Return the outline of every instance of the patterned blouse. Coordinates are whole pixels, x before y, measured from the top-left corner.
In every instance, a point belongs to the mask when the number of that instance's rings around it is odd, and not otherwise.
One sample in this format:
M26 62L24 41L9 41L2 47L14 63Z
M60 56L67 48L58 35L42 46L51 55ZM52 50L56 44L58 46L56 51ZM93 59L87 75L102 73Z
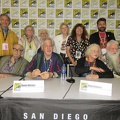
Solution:
M77 39L74 39L70 36L67 41L67 44L65 45L70 46L70 52L71 56L74 60L78 60L75 58L76 52L76 51L80 51L81 52L81 56L82 58L85 54L85 52L88 46L89 46L89 42L87 38L87 40L82 40L82 38L80 42L77 42Z

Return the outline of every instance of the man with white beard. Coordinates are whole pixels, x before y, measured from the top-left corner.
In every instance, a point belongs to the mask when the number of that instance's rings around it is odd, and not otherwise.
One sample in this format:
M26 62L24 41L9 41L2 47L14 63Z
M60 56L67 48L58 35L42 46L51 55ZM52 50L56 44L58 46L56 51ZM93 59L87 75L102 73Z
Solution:
M106 50L107 50L106 54L104 54L102 59L103 61L108 67L112 72L113 70L114 77L116 78L120 78L120 62L119 47L119 43L118 42L114 40L110 40L107 44Z

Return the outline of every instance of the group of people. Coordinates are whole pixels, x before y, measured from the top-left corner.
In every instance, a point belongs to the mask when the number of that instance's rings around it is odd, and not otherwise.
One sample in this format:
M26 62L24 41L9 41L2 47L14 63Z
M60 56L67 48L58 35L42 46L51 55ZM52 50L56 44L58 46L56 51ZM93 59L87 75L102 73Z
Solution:
M89 36L85 27L85 26L78 22L73 28L70 35L69 30L69 26L65 23L61 23L60 30L61 34L56 36L52 40L49 36L47 29L41 29L39 36L35 36L35 32L33 27L29 25L25 27L24 32L24 36L19 39L13 31L9 29L10 19L6 14L0 14L0 33L1 39L0 41L2 46L0 48L0 77L4 77L14 75L23 75L28 77L33 78L40 76L44 79L47 79L51 77L60 77L61 72L61 68L63 63L68 64L73 64L75 67L75 71L80 77L95 78L111 78L120 76L120 71L119 66L120 68L119 49L119 43L115 39L114 34L110 32L106 32L106 19L102 18L98 19L97 24L98 32L94 33Z

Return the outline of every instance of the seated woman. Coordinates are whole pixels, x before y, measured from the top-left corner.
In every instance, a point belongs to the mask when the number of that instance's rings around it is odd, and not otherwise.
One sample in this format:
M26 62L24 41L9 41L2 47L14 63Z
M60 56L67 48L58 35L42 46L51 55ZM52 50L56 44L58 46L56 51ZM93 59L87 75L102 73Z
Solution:
M13 55L11 56L5 56L0 59L0 78L7 77L7 76L16 75L20 76L22 75L24 70L28 64L29 62L25 59L22 57L21 56L23 52L23 46L19 44L15 44L13 47Z
M110 70L102 61L97 58L100 57L101 53L101 49L100 49L99 45L95 44L91 44L87 49L85 53L85 57L84 58L80 58L77 62L77 64L75 68L75 72L78 74L79 74L80 77L92 78L96 79L97 78L112 78L114 77L112 71L110 71Z

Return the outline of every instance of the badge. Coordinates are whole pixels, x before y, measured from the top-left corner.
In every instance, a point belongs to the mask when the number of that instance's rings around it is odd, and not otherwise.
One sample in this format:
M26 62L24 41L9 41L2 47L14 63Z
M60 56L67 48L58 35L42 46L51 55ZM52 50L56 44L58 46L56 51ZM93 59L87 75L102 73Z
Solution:
M81 57L81 52L80 51L76 51L75 59L76 57L76 59L80 59Z
M3 43L2 46L2 50L8 50L8 43Z
M30 56L34 56L34 51L33 50L29 50L28 52Z
M106 53L106 48L102 48L101 50L103 55L104 54Z

